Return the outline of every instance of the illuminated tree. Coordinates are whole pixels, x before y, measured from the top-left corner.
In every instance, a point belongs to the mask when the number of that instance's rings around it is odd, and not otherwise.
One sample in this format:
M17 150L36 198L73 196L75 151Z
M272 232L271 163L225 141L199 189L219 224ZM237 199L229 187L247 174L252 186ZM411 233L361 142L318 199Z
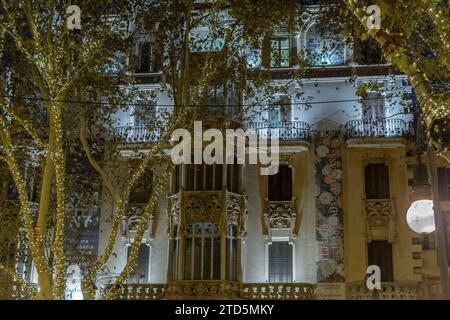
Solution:
M266 94L270 96L270 72L261 68L249 73L245 53L248 43L259 49L263 47L264 38L281 25L294 25L300 8L295 1L264 1L258 4L251 1L211 1L205 4L206 14L194 14L196 7L194 0L153 1L129 1L125 4L102 4L92 0L77 1L81 11L81 29L70 30L66 22L74 13L66 11L72 1L22 0L13 2L2 0L0 4L0 51L3 57L2 72L0 76L0 159L10 173L19 196L21 228L25 230L30 255L36 267L39 290L38 294L12 270L0 265L1 271L11 275L39 299L62 299L64 295L68 257L66 243L65 226L74 213L70 208L75 196L86 186L86 177L101 181L114 203L112 226L106 248L85 272L83 283L85 298L95 298L95 279L113 252L121 220L127 209L130 194L147 168L157 164L163 168L163 175L155 181L153 190L139 222L127 265L116 280L116 284L122 284L135 268L139 243L159 197L173 168L173 164L162 151L169 146L170 133L177 127L189 128L197 117L198 108L207 96L210 85L224 79L238 83L247 96L254 96L257 88L266 88ZM109 137L114 113L121 108L126 109L142 94L136 89L133 75L135 60L131 45L142 27L156 45L155 52L161 57L161 70L165 79L165 90L173 99L174 107L162 120L150 125L149 130L163 130L157 143L148 143L148 153L139 156L140 160L124 184L118 183L107 167L117 159L116 141L96 142L95 137ZM39 176L38 209L33 213L24 167L31 161L44 169ZM66 165L80 153L82 158L95 170L95 177L90 177L84 168ZM201 24L206 24L211 31L205 37L193 37L193 31ZM225 8L233 19L224 26L221 14ZM254 87L246 86L246 79L254 80ZM223 40L219 48L214 48L217 38ZM114 298L114 290L106 292L106 297ZM139 27L135 30L130 26L134 24Z
M449 71L450 65L450 16L448 2L438 0L426 1L422 0L410 1L370 1L348 0L333 4L339 11L340 17L350 21L347 25L347 30L365 40L369 37L375 39L381 48L384 57L407 76L419 101L421 116L427 129L427 134L434 147L440 152L450 147L450 96L449 85L450 75ZM381 16L380 29L373 28L372 12L366 12L366 8L370 5L377 5L380 9ZM358 20L353 20L354 15Z

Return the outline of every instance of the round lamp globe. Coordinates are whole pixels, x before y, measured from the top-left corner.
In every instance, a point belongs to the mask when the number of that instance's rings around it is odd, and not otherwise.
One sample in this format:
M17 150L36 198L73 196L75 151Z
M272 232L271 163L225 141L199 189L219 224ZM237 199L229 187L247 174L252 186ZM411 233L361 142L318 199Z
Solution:
M432 233L435 229L434 213L432 200L419 200L413 202L407 212L406 218L408 226L415 232L421 234L425 234Z

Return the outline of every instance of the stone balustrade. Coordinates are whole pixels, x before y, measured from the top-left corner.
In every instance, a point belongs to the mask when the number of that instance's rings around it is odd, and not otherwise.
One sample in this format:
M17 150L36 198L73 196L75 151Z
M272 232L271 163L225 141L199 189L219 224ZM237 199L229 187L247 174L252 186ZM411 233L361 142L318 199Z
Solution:
M385 282L381 283L381 289L374 293L373 291L368 289L364 281L359 281L348 284L347 289L347 299L360 300L417 300L423 298L422 290L418 282L401 281L395 282Z
M128 284L118 287L116 299L143 300L176 299L247 299L270 300L282 299L283 300L308 300L315 299L314 291L316 287L312 284L302 283L242 283L230 281L213 280L209 281L176 281L165 284Z

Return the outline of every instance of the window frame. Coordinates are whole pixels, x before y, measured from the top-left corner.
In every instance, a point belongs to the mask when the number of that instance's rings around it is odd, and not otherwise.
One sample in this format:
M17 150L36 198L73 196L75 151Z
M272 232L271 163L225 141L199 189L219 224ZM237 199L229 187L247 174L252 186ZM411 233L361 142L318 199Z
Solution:
M269 67L272 68L283 68L283 69L292 67L291 66L291 49L292 45L290 36L286 35L286 36L279 35L281 36L270 37L269 56ZM287 65L283 65L283 53L287 51ZM287 49L283 49L281 44L283 40L287 40L288 44L288 48ZM276 41L277 43L277 47L275 50L273 47L273 42ZM274 50L278 52L278 58L275 56L274 58Z

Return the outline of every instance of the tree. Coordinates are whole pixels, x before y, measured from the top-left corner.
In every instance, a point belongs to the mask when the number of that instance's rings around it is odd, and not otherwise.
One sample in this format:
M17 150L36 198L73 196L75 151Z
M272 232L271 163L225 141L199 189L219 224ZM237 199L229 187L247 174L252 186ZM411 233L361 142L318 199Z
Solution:
M253 105L241 108L231 115L226 113L221 114L226 118L213 116L228 106L237 109L240 104L238 99L229 106L228 99L233 95L228 85L236 85L237 90L247 98L255 98L255 105L275 92L287 89L289 85L276 86L271 83L271 72L261 68L252 72L249 71L247 58L245 54L249 49L262 50L268 38L279 26L291 24L296 26L301 8L295 1L287 1L281 4L277 1L265 1L257 3L253 1L209 1L199 4L192 0L174 0L172 1L156 1L137 7L136 28L137 33L144 34L152 49L152 60L163 75L162 91L170 97L173 102L173 111L178 124L183 128L192 129L195 120L211 121L217 128L222 129L232 126L238 121L242 121L246 110ZM119 288L132 273L137 264L139 247L145 230L162 189L162 183L158 182L144 210L131 246L128 260L126 265L114 282L104 294L107 299L114 298ZM175 166L167 159L159 164L164 167L164 178L166 179ZM209 95L218 88L223 93L219 102L211 100ZM298 81L303 71L292 74L292 81ZM107 246L108 252L112 250L114 239L110 237ZM258 98L255 92L264 88L266 94ZM247 86L247 80L253 80L254 86ZM101 257L101 264L106 263L105 257ZM247 19L251 12L254 19Z
M287 1L281 5L276 1L211 1L206 4L206 14L193 14L196 5L194 0L154 1L130 1L125 4L104 5L92 0L79 1L82 14L81 30L70 30L67 25L69 1L20 0L16 2L2 1L0 9L0 51L4 57L0 82L0 135L1 147L0 158L6 165L19 195L21 226L25 231L30 253L38 274L39 294L35 297L43 299L63 299L68 258L65 229L67 221L73 217L71 206L80 196L80 191L93 173L85 168L89 164L114 201L113 221L108 243L104 251L85 271L83 286L86 298L94 298L96 277L112 253L122 216L127 212L129 195L148 167L158 164L163 167L164 174L158 178L140 220L128 263L117 279L115 284L123 283L136 266L137 250L145 227L173 168L173 164L162 151L169 146L170 134L177 127L189 128L198 116L200 107L207 97L211 84L235 82L247 97L255 96L255 89L264 87L270 96L270 72L261 68L249 73L245 56L248 42L260 50L270 34L281 24L295 25L300 8L295 1ZM136 155L141 159L123 185L117 182L108 166L117 158L117 143L108 139L114 113L120 109L127 109L140 95L132 75L134 65L132 44L140 27L145 29L155 45L155 53L161 57L161 68L166 81L164 88L174 101L174 109L164 114L161 120L149 125L149 130L162 130L159 141L147 145L149 152ZM31 160L44 168L39 176L38 211L33 213L25 172L26 164ZM0 265L1 270L8 273L32 292L34 290L12 270ZM211 30L204 38L192 34L200 24L205 24ZM78 157L84 158L84 164L67 167L68 160ZM222 25L222 11L228 9L231 18L228 25ZM220 48L214 48L217 39L223 40ZM104 297L114 297L114 290L109 290ZM247 79L252 79L255 86L246 86ZM251 12L256 18L250 22L247 18ZM139 27L134 30L128 27L134 23ZM92 196L93 190L87 190L87 197Z
M450 95L449 86L450 50L449 9L448 2L436 0L430 1L370 1L348 0L335 4L336 12L342 17L351 21L348 25L351 30L363 40L370 37L376 40L380 47L385 58L406 75L419 101L421 116L426 127L429 140L439 153L450 148ZM367 13L365 8L371 5L377 5L380 9L381 16L380 29L372 28L372 12ZM352 13L358 21L353 20L349 13Z

